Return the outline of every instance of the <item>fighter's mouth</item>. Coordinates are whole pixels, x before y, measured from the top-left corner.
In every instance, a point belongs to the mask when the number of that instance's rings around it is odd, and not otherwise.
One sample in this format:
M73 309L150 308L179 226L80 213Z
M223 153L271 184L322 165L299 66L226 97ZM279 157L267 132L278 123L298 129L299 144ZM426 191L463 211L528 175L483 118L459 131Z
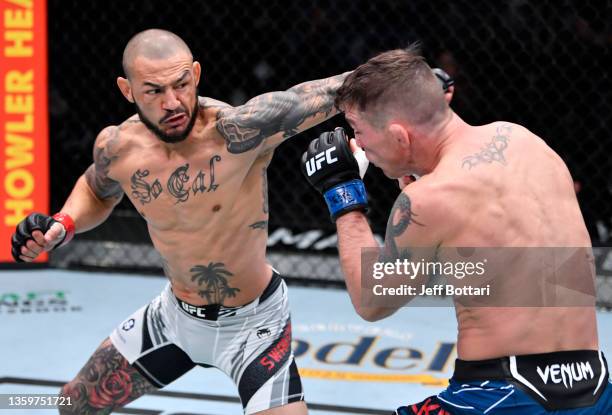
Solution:
M187 119L187 115L184 113L183 113L172 116L164 121L162 123L171 127L180 125L184 121Z

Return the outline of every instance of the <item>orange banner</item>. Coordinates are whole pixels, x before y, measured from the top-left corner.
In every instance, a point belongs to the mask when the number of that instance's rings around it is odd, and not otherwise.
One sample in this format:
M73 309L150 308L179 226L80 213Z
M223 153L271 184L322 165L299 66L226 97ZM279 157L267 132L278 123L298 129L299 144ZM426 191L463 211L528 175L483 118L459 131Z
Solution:
M0 59L0 252L0 262L12 261L10 245L10 237L19 221L33 211L49 213L49 181L47 75L47 31L46 0L0 0L0 22L1 42ZM39 261L47 261L47 255L39 257Z

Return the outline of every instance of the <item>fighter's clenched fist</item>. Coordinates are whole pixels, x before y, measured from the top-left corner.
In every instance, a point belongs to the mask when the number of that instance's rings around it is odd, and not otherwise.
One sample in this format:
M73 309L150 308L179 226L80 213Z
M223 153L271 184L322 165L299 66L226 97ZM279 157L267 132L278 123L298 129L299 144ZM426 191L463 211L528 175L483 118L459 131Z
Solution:
M36 259L40 253L51 250L70 241L73 237L75 228L73 220L67 215L59 213L53 216L53 217L38 213L31 213L17 225L16 231L12 236L11 240L12 248L12 255L16 262L30 262Z
M316 139L311 142L307 150L302 157L302 169L309 183L316 189L323 194L329 208L330 214L333 220L345 213L355 210L366 210L368 206L366 192L361 178L367 168L367 160L364 156L365 167L360 170L360 162L356 159L351 150L348 139L343 129L339 127L332 132L324 132Z

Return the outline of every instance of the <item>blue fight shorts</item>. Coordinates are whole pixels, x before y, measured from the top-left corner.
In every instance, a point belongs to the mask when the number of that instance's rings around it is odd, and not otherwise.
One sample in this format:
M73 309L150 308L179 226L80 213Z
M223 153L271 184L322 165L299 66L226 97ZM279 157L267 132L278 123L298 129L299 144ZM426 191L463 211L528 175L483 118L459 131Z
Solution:
M579 350L540 354L515 356L479 361L470 361L456 360L455 371L448 387L436 396L431 397L420 403L398 408L395 415L557 415L612 415L612 383L610 379L606 361L601 351Z

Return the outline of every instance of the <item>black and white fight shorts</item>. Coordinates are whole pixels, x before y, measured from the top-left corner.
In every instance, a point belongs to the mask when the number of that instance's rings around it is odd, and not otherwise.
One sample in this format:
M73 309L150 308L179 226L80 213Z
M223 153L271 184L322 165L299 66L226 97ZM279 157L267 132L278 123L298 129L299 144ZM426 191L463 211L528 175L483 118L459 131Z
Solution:
M291 347L292 336L286 284L278 273L274 272L270 283L259 298L248 304L238 307L225 307L217 305L198 307L180 301L172 293L170 283L152 302L138 310L113 331L110 338L116 348L146 379L159 388L164 387L197 365L217 367L231 377L237 386L245 414L251 414L304 399L302 387Z

